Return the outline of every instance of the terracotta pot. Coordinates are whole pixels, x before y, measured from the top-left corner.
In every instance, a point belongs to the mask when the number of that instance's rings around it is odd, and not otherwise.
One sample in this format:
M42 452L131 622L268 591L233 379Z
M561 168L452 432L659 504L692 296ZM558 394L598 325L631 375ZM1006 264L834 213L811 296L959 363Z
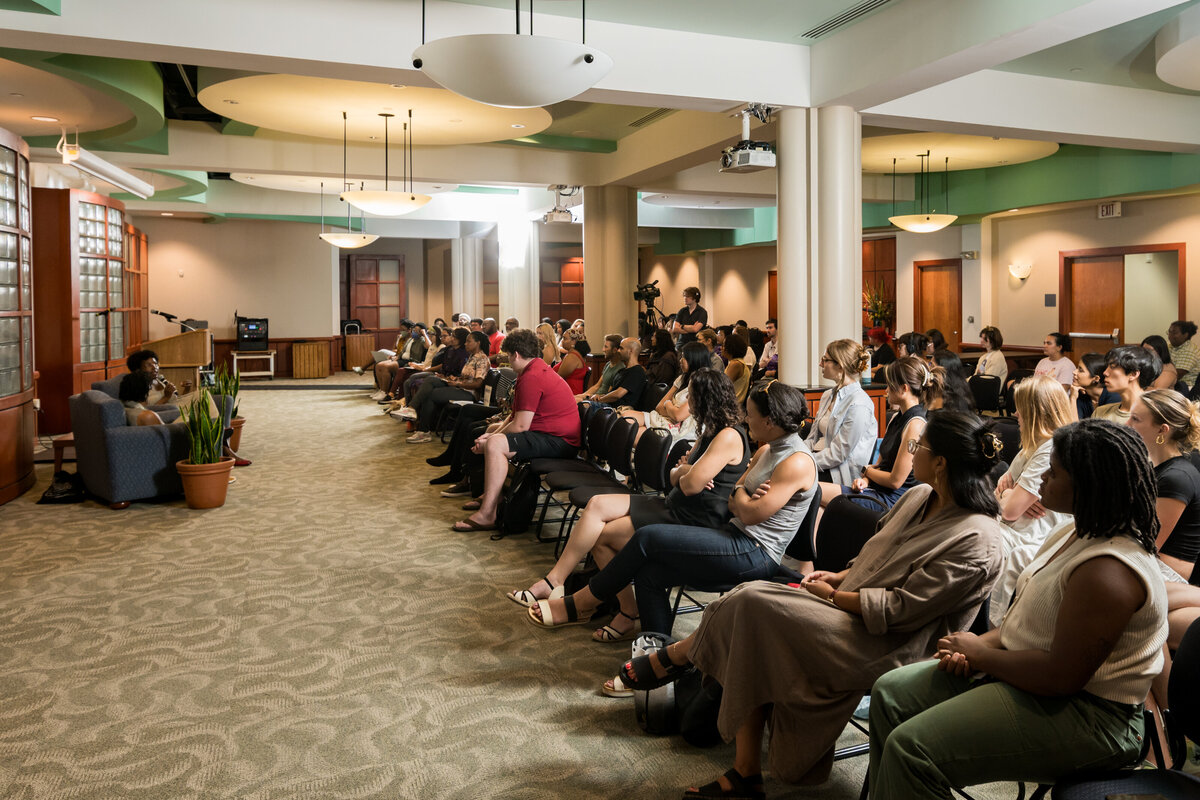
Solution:
M235 452L239 452L242 430L246 420L242 417L238 416L232 418L231 422L232 434L229 443L229 447Z
M195 465L186 460L177 462L176 467L182 481L188 507L195 509L203 509L220 507L225 503L229 478L234 462L233 457L222 457L217 463Z

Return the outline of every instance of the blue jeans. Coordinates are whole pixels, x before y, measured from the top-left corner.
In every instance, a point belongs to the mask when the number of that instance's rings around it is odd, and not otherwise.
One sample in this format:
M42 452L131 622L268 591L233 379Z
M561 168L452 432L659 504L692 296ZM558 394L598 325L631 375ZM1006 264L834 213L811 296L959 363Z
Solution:
M669 594L671 588L684 584L701 588L726 587L773 576L779 566L753 539L731 527L714 529L675 524L654 524L639 529L607 566L591 579L588 589L599 599L611 598L632 581L636 583L636 596L643 630L670 633L673 623Z

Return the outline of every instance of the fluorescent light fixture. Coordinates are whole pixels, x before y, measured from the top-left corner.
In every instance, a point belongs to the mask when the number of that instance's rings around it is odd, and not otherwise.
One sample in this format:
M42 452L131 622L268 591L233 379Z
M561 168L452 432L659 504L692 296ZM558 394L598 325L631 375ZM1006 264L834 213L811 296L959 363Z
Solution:
M81 147L77 144L68 144L62 141L59 150L62 156L62 164L72 165L77 169L142 199L146 199L152 196L156 190L151 184L140 179Z

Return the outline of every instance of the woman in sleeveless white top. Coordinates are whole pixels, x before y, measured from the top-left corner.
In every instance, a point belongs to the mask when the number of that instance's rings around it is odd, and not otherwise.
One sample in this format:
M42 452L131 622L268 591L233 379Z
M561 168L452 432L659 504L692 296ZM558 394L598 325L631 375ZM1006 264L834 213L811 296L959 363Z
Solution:
M959 632L940 639L936 661L896 669L879 679L872 690L870 783L874 800L948 797L951 788L1004 780L1053 782L1082 769L1101 770L1127 766L1141 749L1143 702L1163 663L1161 649L1167 634L1165 589L1153 555L1158 526L1153 475L1144 445L1133 431L1102 420L1087 420L1062 428L1055 434L1053 454L1041 488L1043 506L1074 515L1075 525L1058 528L1018 580L1015 600L999 627L981 636Z

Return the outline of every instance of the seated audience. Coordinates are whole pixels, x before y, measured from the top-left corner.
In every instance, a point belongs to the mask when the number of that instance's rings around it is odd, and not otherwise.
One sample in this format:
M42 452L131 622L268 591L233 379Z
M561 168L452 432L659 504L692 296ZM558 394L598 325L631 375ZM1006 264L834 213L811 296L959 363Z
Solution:
M737 325L733 328L732 333L740 337L747 345L747 352L742 358L752 373L757 364L757 354L751 345L751 332L749 328L744 325Z
M618 334L610 334L605 337L602 352L605 359L605 366L595 383L576 396L576 400L597 400L601 397L606 396L611 390L614 379L624 366L624 361L620 351L622 337Z
M998 441L989 423L971 415L941 412L932 414L920 440L909 443L919 484L903 496L846 571L810 573L799 587L763 582L744 584L708 605L693 636L625 663L618 676L625 688L644 689L668 682L692 664L723 687L717 726L725 739L736 741L732 770L706 786L689 789L685 797L761 797L764 728L770 726L768 754L772 777L787 783L817 784L828 779L836 743L857 704L878 676L894 667L922 660L934 653L939 637L970 624L988 591L1000 562L995 500L987 477L997 457Z
M984 349L984 353L978 360L974 374L981 375L992 375L999 378L1001 387L1005 385L1008 373L1007 362L1001 350L1003 343L1003 337L1001 332L996 326L989 326L982 329L980 333L980 344Z
M1149 388L1154 389L1176 389L1180 381L1179 373L1171 361L1169 351L1166 340L1162 336L1153 335L1142 339L1141 347L1151 350L1160 358L1161 372Z
M119 398L124 408L127 424L133 426L162 425L163 421L154 411L146 408L146 402L151 390L153 379L147 372L139 370L126 374L122 379L119 386Z
M862 345L848 338L831 342L820 360L823 378L834 381L837 385L822 394L816 415L806 441L814 454L821 481L848 486L860 473L861 468L871 461L878 430L873 403L860 385L861 374L866 366L866 353Z
M936 407L938 409L959 411L965 413L975 413L976 409L973 393L966 381L965 368L958 355L950 351L942 349L934 352L930 359L931 365L942 368L940 399L936 406L930 406L930 410Z
M489 342L489 354L498 354L501 352L500 345L505 337L507 332L501 332L497 322L493 317L483 318L482 331L488 338Z
M926 424L926 410L923 404L928 398L934 385L934 377L924 360L913 356L907 356L885 366L880 377L887 386L887 400L889 407L898 410L888 423L880 448L879 456L874 464L862 467L859 475L849 485L822 483L821 505L826 506L836 497L845 494L853 501L866 497L877 502L861 502L865 507L890 509L917 482L912 469L913 457L908 448L909 441L918 439Z
M562 344L562 338L566 331L571 329L571 321L564 319L560 319L553 324L556 345L559 347L560 354L565 354L565 349Z
M1197 326L1193 322L1185 320L1179 320L1172 323L1167 332L1171 359L1177 370L1179 379L1190 385L1195 381L1200 365L1200 347L1191 339L1197 333Z
M482 332L483 326L483 318L471 318L469 325L469 332Z
M680 364L680 353L676 351L673 338L665 329L654 329L652 336L652 346L650 356L646 368L648 382L655 384L659 383L672 384L679 374Z
M712 328L704 328L696 334L695 340L700 342L706 346L710 353L710 368L720 372L724 372L726 364L718 351L717 344L717 334Z
M443 331L443 351L432 359L429 368L416 371L405 379L403 385L403 406L396 413L409 419L416 419L408 412L403 412L403 408L412 405L415 397L426 381L459 375L468 359L466 344L470 333L465 327L456 327ZM387 401L395 400L397 396L389 394Z
M777 360L778 354L777 331L777 321L774 317L765 322L765 340L761 355L758 360L756 372L751 380L769 379L777 377Z
M409 369L422 362L431 343L428 333L422 323L411 323L407 331L403 327L405 320L401 324L402 341L398 339L397 344L398 352L374 365L374 377L377 390L371 397L378 401L389 402L385 399L391 386L395 381L397 376L402 370Z
M406 440L410 443L425 443L431 441L431 431L438 414L451 402L458 400L478 401L481 397L483 383L490 369L489 352L489 338L481 331L470 331L464 344L467 359L458 375L434 376L426 380L407 406L399 412L399 416L416 421L416 432Z
M871 366L872 378L876 380L881 379L881 370L888 364L896 361L897 356L890 343L891 339L886 328L876 326L868 330L868 344L871 350Z
M584 391L584 383L588 369L584 357L575 346L577 334L575 330L569 328L562 334L562 358L555 370L567 383L573 395L579 394Z
M723 356L728 359L724 372L734 385L736 394L739 402L743 404L749 391L752 366L746 363L745 358L748 352L746 341L739 334L731 333L726 338Z
M1082 356L1075 369L1073 383L1068 392L1073 401L1071 407L1074 413L1073 420L1089 419L1098 406L1120 402L1120 395L1108 391L1105 387L1103 376L1106 364L1104 356L1096 353L1087 353Z
M896 338L897 349L896 352L898 357L913 355L923 358L927 356L928 352L929 338L924 334L913 331L904 334Z
M749 397L747 419L751 439L767 443L759 449L729 496L728 507L733 519L721 529L658 522L637 528L630 540L582 590L565 597L540 600L529 607L527 616L537 626L552 627L585 621L601 601L615 596L634 581L637 605L643 629L669 633L674 622L668 595L671 588L682 584L723 585L773 576L785 549L805 516L816 490L816 470L811 453L797 433L807 414L803 392L775 380L754 391Z
M691 377L695 388L695 413L699 434L694 446L669 476L672 488L666 498L642 495L612 494L594 496L577 521L562 554L551 571L527 590L508 593L509 598L524 606L563 596L557 589L590 550L599 566L603 569L641 528L660 523L720 529L729 519L728 498L738 480L745 472L751 450L745 430L741 426L742 412L727 379L702 365ZM632 589L627 584L616 592L621 609L611 624L594 632L593 639L602 643L622 640L632 632L639 613ZM684 350L703 347L695 342L684 345Z
M433 326L439 328L443 328L447 327L445 320L439 317L434 319Z
M1048 536L1061 525L1070 522L1070 516L1045 508L1041 502L1040 490L1045 472L1049 468L1054 432L1071 422L1068 398L1055 379L1049 376L1035 376L1018 384L1014 391L1014 406L1020 426L1021 450L1013 456L1008 469L997 483L995 493L1000 507L1003 537L1004 568L993 589L989 609L991 624L997 626L1009 605L1019 576L1033 559Z
M514 330L521 326L517 318L513 317L510 317L505 320L504 327L506 336Z
M874 685L870 713L871 757L869 783L873 800L947 798L953 788L995 781L1053 782L1081 769L1100 771L1126 766L1138 755L1143 734L1142 702L1163 664L1161 649L1167 633L1165 591L1152 553L1159 524L1155 516L1154 481L1144 447L1133 431L1092 418L1063 428L1055 433L1051 464L1040 490L1045 508L1074 516L1075 524L1058 529L1018 581L1016 600L998 627L981 636L963 632L947 635L938 642L938 660L903 667L881 677Z
M552 366L557 363L559 354L557 342L552 326L546 323L543 323L537 327L537 336L541 349L540 356L547 364Z
M1160 366L1157 355L1138 346L1127 345L1113 348L1105 355L1104 385L1109 392L1120 395L1121 401L1095 407L1092 417L1099 419L1105 419L1123 425L1129 418L1133 403L1151 386L1158 375Z
M413 361L405 367L398 369L384 395L379 401L381 405L390 405L385 413L391 413L408 404L404 390L407 380L415 374L433 371L440 367L445 357L448 340L452 346L455 341L450 328L435 326L427 333L422 326L420 332L426 346L424 359L419 363ZM414 385L413 394L419 386L418 382Z
M565 382L540 358L541 348L536 333L527 329L517 329L507 336L501 346L518 376L511 413L507 419L491 427L475 441L472 451L484 459L484 488L479 507L467 518L455 524L452 529L459 532L494 530L501 492L508 474L509 460L526 461L541 457L572 457L580 445L580 418L575 400Z
M1127 425L1138 434L1146 446L1156 479L1157 515L1160 527L1156 543L1158 557L1164 566L1163 577L1170 583L1185 583L1193 576L1195 563L1200 553L1200 474L1188 456L1200 446L1200 412L1194 404L1175 391L1158 389L1145 392L1135 401Z
M651 427L664 428L670 433L673 442L682 439L695 439L697 423L691 412L689 401L690 393L690 381L693 375L702 369L709 369L709 355L707 350L700 342L691 342L683 346L682 356L677 360L681 373L653 411L645 412L625 408L622 415L637 420L640 429L638 439L644 430Z
M595 395L592 399L615 408L623 406L635 407L639 404L646 385L646 372L639 362L640 342L633 336L621 340L618 352L619 363L621 368L613 378L611 387L607 393Z
M1039 361L1034 370L1035 375L1048 375L1054 378L1065 388L1069 388L1074 379L1074 364L1065 354L1071 350L1071 341L1068 334L1057 332L1048 333L1043 343L1044 358Z

